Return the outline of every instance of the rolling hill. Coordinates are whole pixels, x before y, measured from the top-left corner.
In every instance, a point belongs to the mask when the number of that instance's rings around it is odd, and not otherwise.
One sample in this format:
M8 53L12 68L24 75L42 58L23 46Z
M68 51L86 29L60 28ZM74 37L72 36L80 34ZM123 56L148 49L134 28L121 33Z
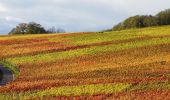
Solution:
M159 27L154 27L138 29L132 29L119 31L105 32L89 32L61 34L28 35L10 36L1 36L0 39L0 63L11 70L15 76L15 80L4 86L0 86L0 98L13 98L28 99L32 98L57 99L67 99L71 98L76 99L100 99L146 99L153 99L170 98L170 66L170 26L163 26Z

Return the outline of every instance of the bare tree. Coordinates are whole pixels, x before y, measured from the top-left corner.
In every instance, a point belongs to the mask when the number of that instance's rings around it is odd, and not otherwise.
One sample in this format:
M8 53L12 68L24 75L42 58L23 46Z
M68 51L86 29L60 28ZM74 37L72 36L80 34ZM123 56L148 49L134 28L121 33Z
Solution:
M50 28L46 31L49 33L65 33L65 30L61 28L56 29L54 26Z
M56 32L57 33L65 33L65 30L61 28L58 28Z
M55 27L54 26L50 28L46 31L49 33L56 33L57 31Z

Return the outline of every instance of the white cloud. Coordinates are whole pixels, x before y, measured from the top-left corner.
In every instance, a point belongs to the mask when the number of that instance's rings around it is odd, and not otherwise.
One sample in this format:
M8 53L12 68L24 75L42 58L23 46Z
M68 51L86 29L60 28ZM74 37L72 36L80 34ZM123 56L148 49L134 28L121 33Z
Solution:
M6 12L7 10L7 9L4 5L0 4L0 12Z
M10 16L6 16L5 19L6 21L10 22L14 21L15 22L22 22L22 19Z

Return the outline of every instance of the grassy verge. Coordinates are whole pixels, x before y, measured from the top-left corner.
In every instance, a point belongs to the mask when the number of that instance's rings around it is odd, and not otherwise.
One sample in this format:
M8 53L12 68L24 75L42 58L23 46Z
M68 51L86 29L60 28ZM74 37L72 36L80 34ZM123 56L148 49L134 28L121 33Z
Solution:
M15 77L17 77L19 74L19 70L16 66L16 65L10 63L10 62L3 60L2 61L1 59L0 64L12 71Z

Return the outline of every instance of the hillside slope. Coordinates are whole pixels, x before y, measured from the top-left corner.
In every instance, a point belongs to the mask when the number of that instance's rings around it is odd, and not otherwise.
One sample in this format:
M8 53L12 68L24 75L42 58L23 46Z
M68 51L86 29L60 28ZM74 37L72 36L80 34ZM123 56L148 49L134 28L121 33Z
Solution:
M0 87L1 97L13 95L13 97L28 98L30 97L35 98L41 97L48 98L50 97L60 99L66 99L71 97L83 99L83 98L98 99L106 98L115 99L132 99L130 98L142 99L146 96L149 98L166 98L170 97L170 85L169 81L170 75L170 26L164 26L162 27L157 27L110 32L100 33L85 33L63 34L41 35L8 36L0 37L0 59L8 64L17 66L20 71L19 75L16 80L5 86Z

